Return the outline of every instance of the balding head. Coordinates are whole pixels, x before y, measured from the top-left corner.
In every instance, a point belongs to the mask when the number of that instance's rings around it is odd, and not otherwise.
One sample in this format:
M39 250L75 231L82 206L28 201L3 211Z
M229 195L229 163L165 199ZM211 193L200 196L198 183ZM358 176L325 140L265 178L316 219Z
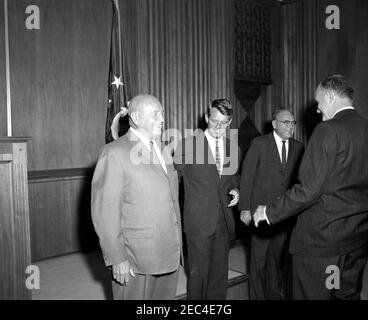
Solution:
M149 95L147 94L145 95L138 95L133 98L129 103L129 116L134 112L140 111L148 106L155 104L157 104L161 105L160 101L155 97L153 95Z
M344 76L336 74L327 77L319 84L316 90L315 99L318 104L317 112L322 114L322 120L325 121L333 118L337 111L345 107L352 106L353 102L353 95L354 91L352 87Z
M150 138L160 135L163 125L164 120L163 117L163 109L161 104L159 100L155 97L151 95L138 95L131 100L129 104L129 109L130 125L140 131L141 133Z

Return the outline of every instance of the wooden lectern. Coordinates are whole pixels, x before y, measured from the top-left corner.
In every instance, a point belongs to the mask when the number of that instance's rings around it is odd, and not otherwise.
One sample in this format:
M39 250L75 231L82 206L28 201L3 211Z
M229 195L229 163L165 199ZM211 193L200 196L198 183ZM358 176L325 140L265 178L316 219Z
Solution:
M21 299L31 299L31 290L27 289L26 284L26 280L29 275L26 271L27 266L31 265L30 232L29 216L28 193L27 164L27 142L31 139L27 137L0 137L0 300Z

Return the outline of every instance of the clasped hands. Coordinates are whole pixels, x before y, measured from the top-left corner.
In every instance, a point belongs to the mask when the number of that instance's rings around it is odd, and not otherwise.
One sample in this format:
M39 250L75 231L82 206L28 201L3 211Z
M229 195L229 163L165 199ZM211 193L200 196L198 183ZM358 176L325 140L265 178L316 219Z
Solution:
M248 226L253 218L254 223L256 227L258 227L260 222L265 221L267 221L265 210L266 206L259 205L256 210L252 217L251 211L249 210L242 210L240 214L240 219L244 224Z

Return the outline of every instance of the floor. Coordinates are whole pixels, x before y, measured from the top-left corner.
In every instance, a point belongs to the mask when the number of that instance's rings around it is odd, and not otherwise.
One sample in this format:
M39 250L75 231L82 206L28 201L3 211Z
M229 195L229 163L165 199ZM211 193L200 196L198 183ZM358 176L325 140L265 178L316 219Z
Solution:
M40 270L40 289L32 291L32 300L100 300L111 299L110 281L111 277L109 272L105 266L100 251L88 253L76 253L37 262L33 264L38 266ZM245 274L246 272L246 256L244 247L241 243L237 243L230 251L229 258L229 280ZM186 277L182 268L179 275L179 281L177 291L178 296L185 293L186 283Z
M40 289L33 290L32 297L35 300L100 300L111 299L112 296L110 288L110 274L105 266L100 251L88 253L76 253L37 262L33 264L38 266L40 270ZM234 247L230 250L229 259L229 281L245 274L247 270L246 265L246 250L243 243L238 241ZM186 277L184 272L181 268L179 276L179 281L177 291L177 296L184 295L186 286ZM362 299L368 300L368 263L367 265L363 282Z

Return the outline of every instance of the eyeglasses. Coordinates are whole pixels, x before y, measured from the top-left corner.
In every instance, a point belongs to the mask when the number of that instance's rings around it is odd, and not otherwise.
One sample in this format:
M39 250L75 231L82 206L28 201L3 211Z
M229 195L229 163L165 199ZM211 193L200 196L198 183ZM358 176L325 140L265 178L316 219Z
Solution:
M284 121L276 120L282 123L286 126L295 126L297 122L294 120L293 121L285 120Z
M223 128L229 125L230 121L224 122L226 121L219 121L211 119L208 120L216 127L221 127Z

